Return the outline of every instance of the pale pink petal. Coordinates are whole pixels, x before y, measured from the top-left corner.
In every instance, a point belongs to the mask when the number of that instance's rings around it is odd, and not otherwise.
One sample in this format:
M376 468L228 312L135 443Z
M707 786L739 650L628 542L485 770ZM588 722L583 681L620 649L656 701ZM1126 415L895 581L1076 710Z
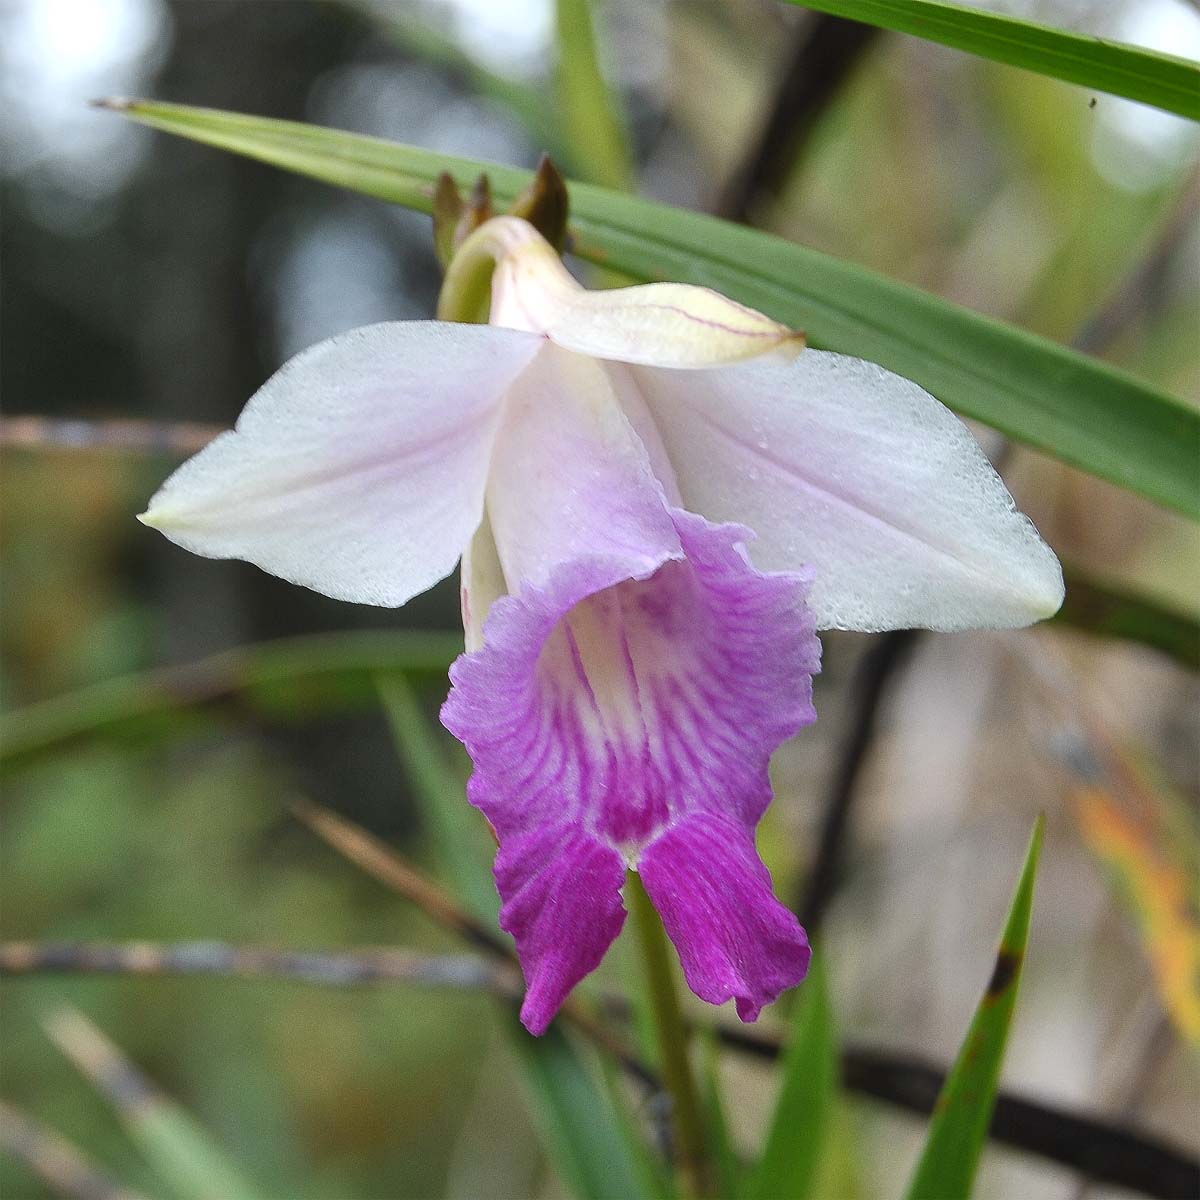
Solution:
M914 626L945 630L1022 626L1055 613L1064 590L1059 562L1015 503L964 424L919 386L871 363L807 349L791 364L761 360L698 373L632 368L674 466L685 506L714 520L742 522L756 531L751 557L765 570L787 570L807 564L816 570L810 601L821 627L873 630Z
M526 371L506 404L502 426L496 438L487 490L487 509L508 591L546 583L559 565L583 557L611 564L615 578L645 577L682 550L648 452L623 412L604 364L548 345Z
M622 576L618 559L585 555L559 565L546 581L495 601L485 628L484 646L456 662L442 722L466 744L476 767L467 794L490 820L501 845L496 877L505 903L505 927L516 936L530 991L530 1013L541 1026L577 979L594 965L619 923L612 892L620 864L653 863L646 885L655 887L684 961L723 962L734 952L747 967L721 998L737 995L746 1017L802 977L807 954L800 925L771 896L764 869L752 865L754 828L771 798L768 762L777 745L814 719L810 679L819 666L819 645L803 598L809 581L799 574L764 574L752 568L742 548L749 531L671 509L681 552L647 577ZM704 870L712 888L729 887L730 903L750 906L722 932L712 903L700 914L680 919L667 879L682 856ZM716 827L738 830L724 863L696 840ZM553 953L555 931L583 928L591 919L595 936ZM698 973L708 996L720 993L716 967Z
M547 342L536 336L505 329L434 322L409 322L367 326L314 346L287 363L249 401L235 426L178 469L155 495L142 519L183 547L210 558L241 558L285 579L339 599L398 607L450 572L481 520L489 457L505 392Z

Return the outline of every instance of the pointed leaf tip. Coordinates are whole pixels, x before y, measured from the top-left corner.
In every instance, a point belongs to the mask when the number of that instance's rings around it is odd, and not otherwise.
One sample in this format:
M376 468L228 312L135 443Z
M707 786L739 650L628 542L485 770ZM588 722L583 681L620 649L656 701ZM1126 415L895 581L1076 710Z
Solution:
M534 175L530 182L513 201L508 213L528 221L561 254L566 244L569 198L566 181L548 153L543 152Z
M954 1196L966 1200L970 1195L995 1104L1003 1058L1019 987L1030 926L1035 878L1044 835L1045 818L1039 814L1031 836L1023 868L1010 907L991 976L958 1055L939 1096L923 1151L907 1193L907 1200L931 1200Z
M457 250L473 232L494 216L494 207L489 176L485 173L480 173L467 199L461 203L459 216L453 227L452 252Z

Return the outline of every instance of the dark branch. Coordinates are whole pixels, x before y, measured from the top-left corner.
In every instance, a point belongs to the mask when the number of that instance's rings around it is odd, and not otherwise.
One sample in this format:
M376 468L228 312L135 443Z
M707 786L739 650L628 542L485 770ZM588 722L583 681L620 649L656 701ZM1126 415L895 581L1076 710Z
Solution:
M819 927L840 882L844 849L861 772L870 751L881 706L897 670L907 658L919 635L916 630L900 630L880 635L862 657L852 688L854 709L823 808L823 817L817 852L798 909L801 921L811 937Z
M1094 1182L1128 1188L1165 1200L1191 1200L1200 1195L1200 1162L1165 1142L1102 1120L1095 1119L1001 1092L988 1133L991 1139L1086 1173ZM924 1115L933 1111L944 1080L944 1071L920 1060L863 1048L847 1049L843 1059L844 1082L848 1089Z
M718 215L742 222L749 221L760 199L776 194L786 181L830 100L834 97L880 31L875 27L827 15L813 15L803 24L770 109L763 122L760 133L743 163L734 171L716 208Z
M519 992L519 981L510 965L467 956L421 956L398 950L298 951L205 942L172 944L11 943L0 946L0 977L49 973L212 974L238 978L266 978L338 987L378 983L399 983L481 990L511 998ZM990 1132L992 1139L1085 1173L1097 1183L1113 1184L1169 1200L1200 1195L1200 1164L1170 1145L1127 1128L1001 1092ZM843 1051L843 1080L847 1090L921 1115L932 1111L944 1079L944 1071L916 1057L850 1045ZM730 1049L767 1060L777 1059L782 1051L779 1039L743 1028L719 1025L716 1036ZM607 1015L624 1020L631 1014L624 997L603 996L602 1007ZM653 1079L652 1073L626 1053L622 1064L643 1079Z
M989 1131L989 1139L1087 1174L1093 1182L1123 1187L1163 1200L1193 1200L1200 1195L1200 1161L1165 1141L1104 1120L1086 1116L1005 1092L1000 1092ZM858 1046L846 1046L842 1056L842 1082L848 1090L924 1116L933 1112L945 1078L944 1070L918 1057ZM773 1061L781 1051L777 1042L728 1026L719 1031L725 1045Z
M1161 307L1165 282L1179 261L1180 248L1194 228L1200 208L1200 176L1194 173L1170 211L1151 249L1122 281L1107 301L1077 334L1073 342L1075 348L1091 354L1101 354L1110 346L1137 320Z
M873 649L865 655L852 691L853 714L827 797L818 851L798 911L809 934L816 930L838 886L845 844L862 767L869 752L880 706L895 674L921 637L921 631L902 630L880 635ZM1110 299L1075 337L1074 347L1096 355L1107 349L1153 301L1175 260L1180 243L1192 227L1200 201L1200 178L1194 175L1180 193L1147 254L1139 260ZM1198 661L1194 623L1157 607L1149 613L1141 599L1102 589L1072 574L1060 619L1091 631L1135 639L1163 650L1190 667ZM992 457L998 471L1010 448L1005 442Z
M338 852L386 886L420 906L430 917L468 940L494 960L514 970L518 961L513 947L457 902L441 885L372 834L330 810L306 802L293 805L295 815ZM634 1078L655 1094L662 1091L661 1079L604 1023L598 1020L576 996L569 996L560 1007L559 1016L617 1061Z
M351 951L297 950L258 946L238 946L208 940L173 943L69 943L57 942L0 944L0 977L52 973L75 974L120 974L154 976L213 975L240 978L263 978L309 984L351 987L385 982L491 991L517 998L521 993L520 975L513 969L472 955L424 955L396 949L366 948Z

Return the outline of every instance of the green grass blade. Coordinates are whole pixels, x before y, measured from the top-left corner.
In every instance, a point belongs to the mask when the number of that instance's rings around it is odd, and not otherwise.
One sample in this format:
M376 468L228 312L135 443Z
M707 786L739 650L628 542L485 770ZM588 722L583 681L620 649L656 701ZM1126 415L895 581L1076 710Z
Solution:
M612 1058L605 1058L600 1064L605 1085L625 1141L631 1147L641 1172L642 1192L656 1200L678 1200L678 1193L670 1164L655 1152L651 1144L666 1136L666 1130L662 1130L660 1137L643 1138L638 1122L647 1119L651 1121L658 1120L661 1128L662 1118L657 1114L635 1113L626 1099L626 1081L621 1069ZM730 1192L721 1195L734 1195Z
M1138 101L1195 120L1200 120L1200 63L1103 38L1065 31L1005 14L936 0L790 0L808 8L936 42L978 56L1100 91Z
M975 418L1026 444L1193 517L1200 517L1200 487L1195 466L1200 447L1200 415L1194 408L1117 369L1015 327L975 314L947 301L767 233L582 183L571 186L573 248L582 258L641 280L668 279L707 285L807 332L813 344L869 359L918 382L962 415ZM293 123L157 102L113 101L110 106L145 124L413 208L430 211L434 178L445 168L463 185L487 169L499 201L507 202L527 183L530 173L350 134Z
M432 727L405 677L390 674L377 676L378 696L382 701L394 743L412 782L423 823L428 830L439 873L458 898L475 916L493 926L498 922L500 904L489 866L496 846L481 815L466 802L463 778L456 773L447 758L446 747Z
M958 1055L943 1086L930 1125L928 1136L907 1194L908 1200L965 1200L969 1197L995 1103L1004 1052L1019 986L1029 931L1036 872L1044 834L1044 817L1037 818L1024 865L1007 918L992 976Z
M195 732L213 712L236 705L237 713L277 721L377 705L376 676L380 670L400 671L418 678L441 677L462 648L462 636L438 631L394 631L320 635L274 641L231 650L191 664L154 670L109 680L5 714L0 749L0 773L29 767L77 744L100 740L137 745L153 744Z
M211 1136L184 1108L164 1095L80 1012L67 1008L56 1013L46 1022L47 1032L63 1052L113 1104L129 1134L155 1170L181 1200L258 1200L261 1195L245 1178Z
M714 1032L709 1030L703 1040L701 1077L704 1109L711 1149L711 1157L715 1171L719 1197L741 1197L741 1166L728 1128L719 1074L720 1046Z
M551 1158L574 1193L589 1200L607 1200L643 1197L647 1200L653 1195L646 1187L645 1174L613 1109L611 1096L601 1090L571 1040L554 1024L538 1039L517 1028L510 1039L533 1102L536 1122Z
M556 26L558 57L556 80L560 115L573 163L579 164L579 174L590 182L623 191L632 188L633 172L626 128L603 74L597 49L594 16L590 0L556 0Z
M801 987L795 1003L791 1039L783 1063L782 1084L763 1154L746 1195L753 1200L805 1200L812 1192L826 1143L838 1091L839 1053L822 961L815 956L807 979Z
M617 1116L612 1095L599 1084L580 1052L555 1023L541 1038L533 1038L511 1018L507 1023L510 1040L523 1073L535 1122L545 1147L567 1186L583 1200L650 1197L639 1151L625 1134L634 1127ZM484 821L468 807L462 781L449 766L435 733L403 678L380 676L380 689L398 752L410 772L416 800L444 863L453 865L451 880L462 900L480 916L494 921L498 904L478 835Z
M0 1153L20 1163L47 1186L51 1194L73 1200L148 1200L144 1195L110 1177L77 1147L54 1130L0 1099Z

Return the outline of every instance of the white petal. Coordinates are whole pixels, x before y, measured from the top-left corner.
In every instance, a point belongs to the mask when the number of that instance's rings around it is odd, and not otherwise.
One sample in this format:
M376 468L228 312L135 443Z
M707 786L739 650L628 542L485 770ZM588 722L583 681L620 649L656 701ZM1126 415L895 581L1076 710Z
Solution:
M603 363L549 345L512 390L495 446L487 494L487 509L508 590L516 593L524 583L545 586L562 565L586 561L610 565L618 578L647 577L667 559L683 555L662 487L654 474L647 451L624 414Z
M760 569L793 569L807 562L817 571L810 599L821 627L869 630L918 626L942 630L1022 626L1055 613L1062 602L1063 586L1059 561L1015 503L964 424L918 385L862 360L809 350L787 365L761 360L701 373L634 369L675 467L685 504L712 520L744 522L757 533L749 552Z
M705 368L736 362L770 353L793 353L803 347L803 335L712 290L691 285L660 283L606 290L576 292L543 330L558 345L584 354L631 363L674 368Z
M489 456L505 391L546 343L536 336L498 328L430 322L404 322L365 327L318 344L289 361L249 401L235 426L178 469L155 495L142 519L183 547L211 558L241 558L285 579L338 599L397 607L450 572L481 519Z
M660 283L596 291L585 290L570 276L556 252L531 226L517 218L502 216L490 220L476 235L490 242L497 261L492 283L492 323L544 333L564 349L609 360L674 368L712 367L772 353L793 356L805 344L802 334L709 288L675 283Z

